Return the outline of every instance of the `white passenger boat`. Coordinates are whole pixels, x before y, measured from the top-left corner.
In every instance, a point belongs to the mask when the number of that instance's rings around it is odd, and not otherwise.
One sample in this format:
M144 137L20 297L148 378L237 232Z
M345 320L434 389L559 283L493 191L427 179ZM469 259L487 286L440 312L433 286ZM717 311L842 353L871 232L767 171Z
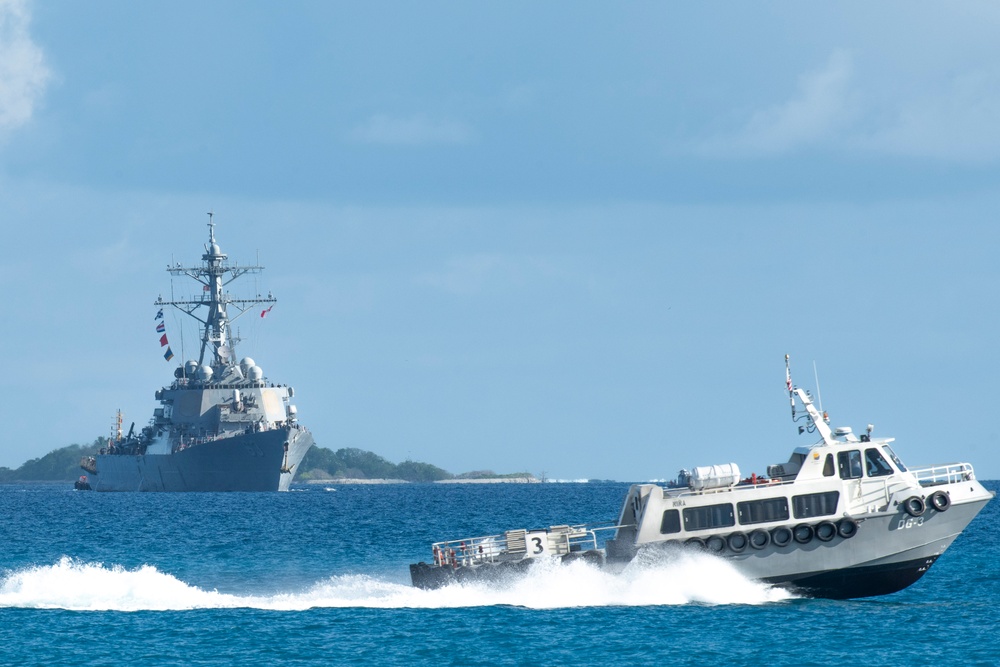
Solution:
M819 434L817 443L795 449L788 461L767 467L767 475L742 477L736 463L682 470L674 484L638 484L630 486L615 526L563 525L537 530L509 530L502 534L433 543L431 560L410 565L413 585L435 589L458 579L495 579L524 570L542 558L585 559L606 568L624 568L642 549L698 549L727 559L745 575L811 596L841 599L890 594L916 582L951 544L994 495L977 481L970 463L949 463L914 469L907 468L889 445L894 438L873 438L871 424L859 437L848 427L832 429L806 390L793 386L786 356L786 381L794 420L804 420L798 431Z

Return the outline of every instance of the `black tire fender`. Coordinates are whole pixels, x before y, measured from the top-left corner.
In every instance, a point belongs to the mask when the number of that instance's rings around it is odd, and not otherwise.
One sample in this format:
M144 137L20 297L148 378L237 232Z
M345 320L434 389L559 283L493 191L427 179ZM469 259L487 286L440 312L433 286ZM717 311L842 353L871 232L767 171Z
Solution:
M823 542L830 542L838 533L838 528L832 521L820 521L814 528L816 538Z
M762 529L754 529L749 536L749 542L751 547L757 550L763 549L769 545L771 541L771 535L766 531Z
M706 546L705 540L699 537L692 537L685 540L684 544L686 547L693 548L699 550L705 550Z
M771 542L777 547L784 547L788 545L792 542L793 538L792 530L785 526L779 526L771 530Z
M812 540L814 533L813 527L807 524L798 524L793 529L793 537L796 542L800 544L806 544Z
M928 501L935 511L940 512L944 512L948 510L951 504L950 496L947 495L944 491L938 490L931 494Z
M849 517L846 517L837 522L837 532L842 539L849 539L853 537L857 534L859 527L858 522Z
M736 553L740 553L744 551L749 543L749 540L746 534L742 532L736 532L729 535L726 539L727 544L730 550Z
M706 550L712 553L721 553L726 547L726 539L720 535L712 535L705 540Z
M906 513L913 517L919 517L923 515L926 510L926 505L923 499L918 496L911 496L904 501L903 506Z

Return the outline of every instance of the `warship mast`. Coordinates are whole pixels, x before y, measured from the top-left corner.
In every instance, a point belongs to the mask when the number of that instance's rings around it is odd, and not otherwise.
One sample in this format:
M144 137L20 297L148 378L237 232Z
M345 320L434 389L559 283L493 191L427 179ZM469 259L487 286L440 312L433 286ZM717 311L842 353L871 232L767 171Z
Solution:
M203 264L197 267L184 267L179 263L166 269L173 275L186 275L203 285L201 299L179 300L164 300L160 295L154 305L161 306L173 306L201 323L202 327L201 349L198 362L199 367L207 365L221 378L236 365L235 344L241 340L232 333L231 323L257 305L276 303L275 299L269 291L266 297L259 295L252 299L237 299L224 292L224 287L238 278L248 273L260 273L264 267L259 265L241 266L227 263L228 256L222 252L215 239L213 213L209 211L209 241L202 256ZM208 308L204 319L195 313L201 307ZM229 308L239 312L230 317Z

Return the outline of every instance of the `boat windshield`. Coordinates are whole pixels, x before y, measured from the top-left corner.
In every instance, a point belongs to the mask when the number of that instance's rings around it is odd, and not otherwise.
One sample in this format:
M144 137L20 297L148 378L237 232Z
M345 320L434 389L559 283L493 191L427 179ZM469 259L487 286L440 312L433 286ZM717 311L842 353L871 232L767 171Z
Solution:
M893 470L889 464L882 455L877 448L870 448L865 450L865 458L867 473L869 477L887 476L893 474Z
M884 445L883 448L886 453L896 466L901 472L906 472L907 470L903 463L893 451L889 445Z

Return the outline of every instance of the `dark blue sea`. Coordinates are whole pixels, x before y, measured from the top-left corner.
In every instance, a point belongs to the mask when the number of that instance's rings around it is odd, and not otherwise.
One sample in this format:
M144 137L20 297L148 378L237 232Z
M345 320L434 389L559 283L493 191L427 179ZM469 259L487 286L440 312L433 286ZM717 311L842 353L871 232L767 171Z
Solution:
M524 579L501 586L467 585L426 592L409 587L408 563L431 558L430 542L554 524L615 520L628 485L610 482L524 485L303 485L286 494L105 494L72 491L69 485L0 485L0 665L434 665L884 665L1000 665L1000 560L998 554L999 504L993 501L917 584L892 596L848 601L806 600L746 579L712 556L690 555L609 575L579 562L563 567L539 568Z

